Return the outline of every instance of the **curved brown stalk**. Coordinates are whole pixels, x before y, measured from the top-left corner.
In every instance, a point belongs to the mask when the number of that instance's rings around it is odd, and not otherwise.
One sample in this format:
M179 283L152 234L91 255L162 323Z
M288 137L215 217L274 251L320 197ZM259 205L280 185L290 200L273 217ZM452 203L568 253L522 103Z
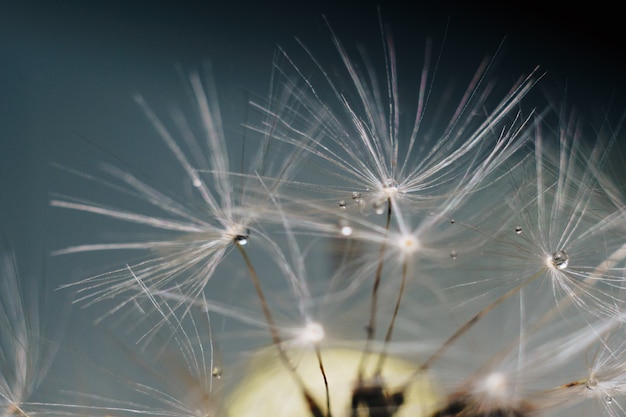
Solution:
M392 202L390 197L387 201L388 206L387 213L384 239L379 252L379 260L372 289L371 298L369 322L366 328L367 334L366 342L363 351L358 370L358 381L362 381L363 377L365 364L369 355L371 352L371 344L375 336L376 328L377 305L378 299L378 292L382 276L382 272L384 264L384 260L387 243L386 242L387 235L390 228L392 209Z
M273 344L276 349L280 359L291 375L296 383L300 388L310 410L314 417L332 417L329 407L325 416L300 377L297 373L282 345L282 341L261 286L261 284L255 269L247 253L241 244L235 241L235 245L239 250L245 262L252 282L255 288L262 307L263 313L269 329ZM321 360L321 355L318 348L316 352L326 387L327 404L330 404L328 388L326 376Z

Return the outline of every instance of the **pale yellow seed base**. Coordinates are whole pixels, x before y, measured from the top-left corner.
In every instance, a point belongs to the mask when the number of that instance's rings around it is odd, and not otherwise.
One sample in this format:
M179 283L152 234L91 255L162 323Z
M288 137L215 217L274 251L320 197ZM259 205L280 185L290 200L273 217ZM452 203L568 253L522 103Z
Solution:
M260 354L252 361L246 375L226 402L228 417L311 417L310 413L302 394L294 379L278 359L276 354L272 352ZM393 417L427 417L433 413L438 400L432 385L426 375L411 377L417 366L397 358L387 357L382 374L383 380L390 393L395 388L405 383L412 377L411 383L405 393L405 403ZM322 358L329 384L331 411L333 417L349 417L351 398L362 353L360 350L342 349L322 349ZM322 410L326 411L326 400L324 384L315 352L311 351L294 352L289 351L292 361L297 367L297 372ZM371 354L366 369L366 376L371 376L379 355Z

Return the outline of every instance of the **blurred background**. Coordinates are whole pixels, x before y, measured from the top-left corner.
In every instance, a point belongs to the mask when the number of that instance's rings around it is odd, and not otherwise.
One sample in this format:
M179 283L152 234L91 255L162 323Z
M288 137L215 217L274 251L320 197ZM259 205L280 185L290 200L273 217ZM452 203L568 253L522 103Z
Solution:
M66 293L52 289L105 269L93 270L98 256L48 258L49 251L87 242L80 240L90 233L102 235L102 224L92 217L48 207L51 193L60 192L80 197L81 192L56 165L94 174L96 165L103 160L148 173L160 170L164 160L171 161L166 149L154 142L151 129L131 97L139 92L158 107L185 100L175 66L190 70L211 59L226 129L235 136L244 134L239 121L246 119L246 100L267 95L276 44L289 51L301 51L294 38L298 37L319 56L327 48L333 57L324 15L345 45L363 44L378 53L381 44L376 2L366 1L336 4L330 1L254 2L201 1L0 2L0 236L15 252L22 277L43 277L52 301L45 307L54 328L54 317L72 316L66 335L72 343L83 342L93 347L98 343L82 336L94 317L68 312ZM440 48L443 38L441 77L462 67L472 72L480 60L500 49L498 74L513 79L539 65L547 74L537 93L558 101L564 97L592 122L608 113L614 122L626 108L626 68L621 13L607 2L568 4L566 8L541 2L505 3L446 1L436 3L381 2L380 13L395 43L399 66L419 73L425 39L430 36Z

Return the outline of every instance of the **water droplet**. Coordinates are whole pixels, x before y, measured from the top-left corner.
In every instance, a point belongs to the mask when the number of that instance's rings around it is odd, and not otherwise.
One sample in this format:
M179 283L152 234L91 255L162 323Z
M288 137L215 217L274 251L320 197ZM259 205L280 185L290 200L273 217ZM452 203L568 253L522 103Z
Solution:
M606 403L608 404L612 404L613 402L613 397L608 395L605 398Z
M451 219L450 222L451 224L455 224L456 222L456 220L455 219Z
M243 246L247 245L249 238L249 236L248 235L238 234L234 239L235 243L241 246Z
M202 183L200 179L198 178L194 178L193 181L193 186L197 188L201 187L202 185Z
M339 204L340 209L346 209L346 204L345 200L341 200L340 199Z
M566 252L562 250L560 250L553 253L550 260L551 260L553 266L556 268L561 270L566 268L568 266L569 258Z
M453 259L457 259L458 255L458 254L456 250L452 250L450 253L450 257Z
M397 182L392 178L388 179L384 182L384 187L391 190L396 191L397 191L398 187L397 186Z
M352 199L355 200L360 200L362 196L363 195L359 192L352 192Z
M339 221L339 227L341 235L347 237L351 235L353 231L352 227L350 225L347 220L343 219Z
M221 379L223 372L221 368L219 367L214 367L212 370L212 376L217 379Z
M593 390L597 387L598 381L593 377L589 377L586 382L586 385L587 389L592 390Z
M521 234L522 232L522 227L518 226L515 227L515 231L517 234Z
M385 210L384 211L385 202L384 200L380 200L373 203L373 207L376 214L383 214Z

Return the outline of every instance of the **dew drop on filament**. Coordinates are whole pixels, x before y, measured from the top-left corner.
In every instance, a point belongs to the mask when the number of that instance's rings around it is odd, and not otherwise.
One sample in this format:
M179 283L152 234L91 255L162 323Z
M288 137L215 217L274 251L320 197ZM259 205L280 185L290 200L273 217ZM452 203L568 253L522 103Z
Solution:
M360 200L362 196L363 195L359 192L352 192L352 199L356 201Z
M562 250L558 250L552 254L551 259L552 265L556 268L560 270L564 269L568 266L569 258L566 252Z
M340 199L339 204L340 209L346 209L346 204L345 200L341 200Z
M212 376L217 379L221 379L223 372L221 368L219 367L214 367L212 370Z
M339 221L339 228L341 235L347 237L351 235L352 235L353 230L347 220L343 219Z
M606 403L608 404L612 404L613 402L613 397L607 395L605 398Z
M594 390L597 386L598 382L597 381L594 377L589 377L586 382L586 388L589 390Z
M385 202L384 200L380 200L373 203L373 207L376 214L383 214L385 210L384 211Z
M522 232L522 228L520 226L516 226L515 228L515 232L518 234L521 234Z
M243 246L247 245L249 237L248 235L244 235L240 234L241 235L237 235L234 239L235 243L241 246Z
M450 258L454 259L453 260L457 259L458 255L457 251L456 250L452 250L450 253Z
M384 186L387 189L393 191L397 191L398 189L397 183L395 180L395 179L390 178L385 181Z

